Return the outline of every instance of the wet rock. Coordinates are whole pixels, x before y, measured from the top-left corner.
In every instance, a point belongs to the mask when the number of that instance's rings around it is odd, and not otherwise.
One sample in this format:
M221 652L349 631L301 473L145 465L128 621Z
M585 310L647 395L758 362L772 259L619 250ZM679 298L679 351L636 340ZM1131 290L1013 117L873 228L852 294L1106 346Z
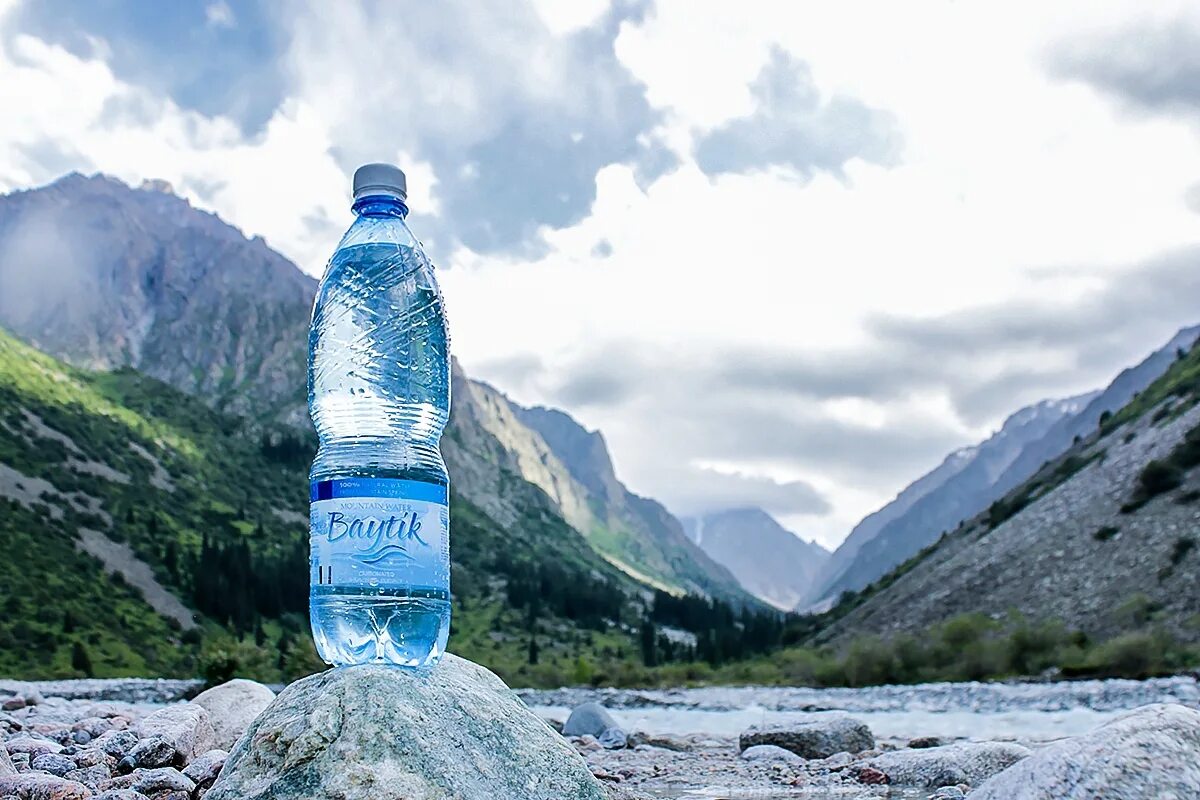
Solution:
M215 747L229 751L254 719L274 700L275 693L265 685L250 680L236 679L199 693L191 702L207 710L215 735Z
M753 726L742 733L739 739L739 747L743 750L754 745L771 744L789 750L806 759L822 759L839 752L857 753L874 747L874 736L864 723L848 715L839 713L821 713L809 715L798 720L761 726Z
M607 749L618 749L627 746L627 735L618 723L604 707L597 703L585 703L573 709L563 727L562 733L566 736L579 736L592 735Z
M931 788L962 783L976 785L1030 755L1029 749L1017 744L996 742L960 743L925 749L892 751L868 760L863 765L884 772L893 784Z
M142 739L158 736L171 742L182 764L186 764L194 757L213 748L215 736L208 712L201 706L191 703L183 703L165 707L144 718L138 723L137 732Z
M1200 711L1180 705L1154 703L1113 719L1087 734L1063 740L1036 751L1032 756L990 778L971 793L971 800L1081 800L1095 798L1107 800L1140 800L1144 798L1200 798Z
M123 762L127 759L131 762L133 767L148 768L166 767L171 765L178 756L178 751L175 743L160 735L156 735L140 740L130 749Z
M754 745L743 750L740 754L741 759L752 761L781 761L793 763L803 763L804 761L801 757L790 751L774 745Z
M77 767L72 759L62 755L46 753L32 757L30 765L33 770L45 772L61 777Z
M199 756L195 759L183 770L183 774L193 781L197 786L206 787L212 784L219 775L228 757L228 752L218 749L210 751Z
M0 797L13 796L21 800L87 800L92 797L92 791L83 784L56 776L43 773L27 773L14 776L0 777Z
M604 788L567 741L555 734L494 675L473 663L449 655L433 671L417 672L370 666L326 671L290 685L254 722L235 747L206 800L337 798L344 800L400 800L451 797L461 800L495 800L512 797L527 800L607 800Z
M139 769L133 773L133 781L130 788L145 795L153 795L163 792L179 791L186 793L192 792L196 787L195 782L176 769L171 767L151 769Z

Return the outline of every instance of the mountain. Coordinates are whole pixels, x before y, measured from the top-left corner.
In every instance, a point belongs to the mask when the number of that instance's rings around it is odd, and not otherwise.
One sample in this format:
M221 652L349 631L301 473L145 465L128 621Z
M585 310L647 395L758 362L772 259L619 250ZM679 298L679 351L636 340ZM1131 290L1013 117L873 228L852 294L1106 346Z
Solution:
M1193 345L1183 358L1176 356L1163 374L1053 460L1041 466L1033 476L857 596L848 598L831 613L835 620L822 634L823 639L837 639L869 632L888 635L900 632L915 632L959 614L975 612L999 621L1014 611L1032 620L1052 620L1099 638L1136 625L1154 625L1192 641L1200 611L1200 388L1200 347Z
M112 178L72 174L47 186L0 197L0 325L41 350L87 368L104 370L126 365L211 401L217 408L255 418L303 423L307 322L316 283L258 238L250 240L214 215L196 209L155 183L137 191Z
M49 185L0 197L0 324L46 353L87 369L131 368L208 401L215 409L245 417L280 442L311 434L305 405L307 325L317 283L257 238L249 240L216 216L193 208L156 181L135 190L112 178L71 174ZM499 393L455 371L454 410L442 447L458 492L507 526L535 507L569 522L599 552L651 586L707 593L741 603L749 599L730 574L689 543L662 508L620 490L600 495L586 487L614 480L610 461L571 473Z
M569 510L568 520L589 539L596 551L628 574L663 588L732 597L741 593L742 585L728 569L688 538L680 522L656 501L633 494L618 479L603 436L597 431L588 431L563 411L541 407L524 408L510 402L508 407L523 424L540 435L554 458L539 454L537 461L546 468L562 463L572 481L556 481L548 490L552 497L561 496L560 506ZM527 475L532 482L543 484Z
M739 508L686 519L682 521L690 539L715 561L729 568L742 586L756 596L783 610L793 609L811 589L813 583L830 558L830 552L815 542L805 541L784 528L771 516L760 508Z
M1002 494L996 487L997 481L1013 464L1030 444L1040 440L1063 419L1077 414L1095 398L1095 393L1062 400L1048 400L1019 410L1006 420L999 431L981 444L953 454L936 469L905 490L895 501L861 523L831 559L831 564L845 564L839 572L828 572L826 578L810 597L810 602L829 604L844 592L861 589L916 553L963 520L973 516ZM863 526L878 528L872 537L864 536Z
M5 587L0 626L0 676L221 675L231 670L276 682L319 669L307 632L307 467L313 453L305 441L282 442L250 432L246 419L220 412L163 383L126 368L103 373L80 370L46 356L0 331L0 539L7 555L0 565L0 584ZM597 556L563 520L545 494L502 467L495 469L508 488L503 521L456 493L452 499L454 610L453 649L524 683L561 682L567 677L560 666L582 660L606 670L623 669L638 646L628 626L637 624L644 588ZM529 639L540 638L542 668L528 662Z

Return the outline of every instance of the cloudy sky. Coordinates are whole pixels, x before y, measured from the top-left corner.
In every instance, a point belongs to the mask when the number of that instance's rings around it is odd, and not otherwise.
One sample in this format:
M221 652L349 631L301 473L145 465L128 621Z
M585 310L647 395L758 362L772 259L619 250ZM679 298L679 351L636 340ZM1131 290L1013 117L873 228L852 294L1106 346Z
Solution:
M953 449L984 437L1022 404L1094 388L1200 317L1200 12L1194 4L1146 3L841 3L558 0L386 3L0 1L0 191L37 185L70 170L103 171L135 184L154 176L318 274L348 220L348 172L366 160L394 160L409 172L414 227L441 268L456 353L468 370L524 403L558 405L606 434L623 480L682 514L746 503L764 506L805 537L836 545L852 525Z

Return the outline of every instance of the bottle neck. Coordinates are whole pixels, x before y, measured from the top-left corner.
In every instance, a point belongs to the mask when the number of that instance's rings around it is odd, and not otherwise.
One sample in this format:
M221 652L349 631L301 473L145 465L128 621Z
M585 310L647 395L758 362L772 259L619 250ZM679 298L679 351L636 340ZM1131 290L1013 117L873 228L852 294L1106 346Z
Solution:
M381 195L369 195L356 199L352 207L353 212L360 217L370 217L374 218L389 217L405 218L409 209L402 199L394 195L379 194Z

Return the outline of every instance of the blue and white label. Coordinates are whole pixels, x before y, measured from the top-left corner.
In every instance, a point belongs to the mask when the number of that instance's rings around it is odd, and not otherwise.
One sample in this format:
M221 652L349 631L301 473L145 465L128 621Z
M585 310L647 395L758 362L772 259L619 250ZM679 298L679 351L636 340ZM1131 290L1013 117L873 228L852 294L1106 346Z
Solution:
M446 589L449 576L449 519L446 487L420 481L380 478L348 478L314 482L311 486L310 526L312 585L363 587L373 589Z

